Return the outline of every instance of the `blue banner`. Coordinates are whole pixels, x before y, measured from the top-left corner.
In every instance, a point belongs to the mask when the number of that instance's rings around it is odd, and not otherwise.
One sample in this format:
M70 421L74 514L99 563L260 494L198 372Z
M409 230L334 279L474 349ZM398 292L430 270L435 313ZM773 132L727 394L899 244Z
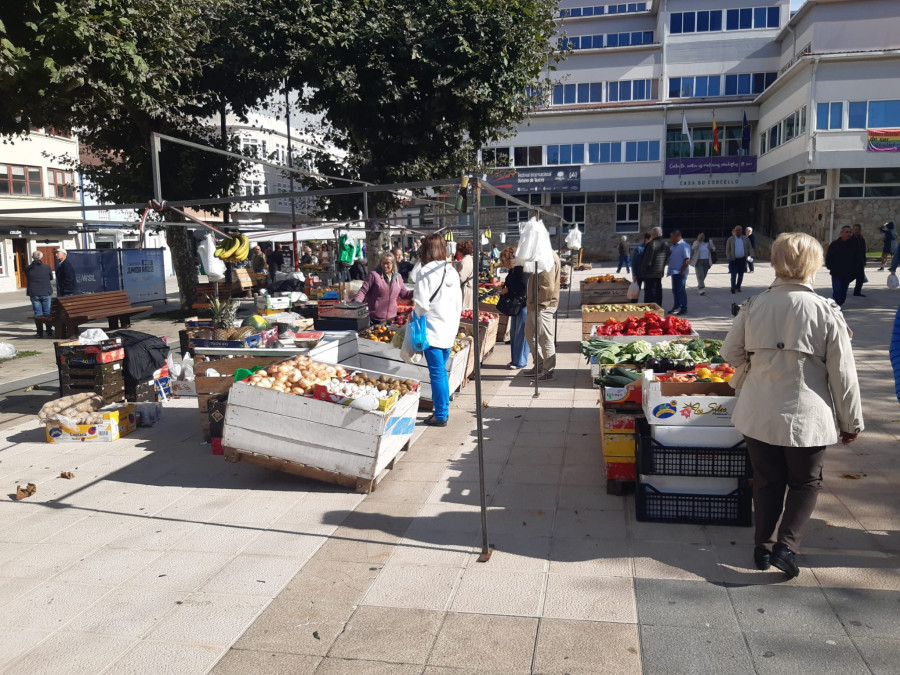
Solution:
M487 175L487 181L493 186L510 194L522 194L548 192L554 193L571 192L579 192L581 188L581 166L553 166L543 167L504 169Z
M166 294L163 249L121 249L121 267L124 289L127 293L132 304L149 302L155 300L165 300Z
M119 250L113 249L100 250L104 291L111 291L122 290L121 273L121 268L119 254Z
M102 251L89 250L87 251L68 251L67 258L75 270L75 293L99 293L105 290L101 255Z

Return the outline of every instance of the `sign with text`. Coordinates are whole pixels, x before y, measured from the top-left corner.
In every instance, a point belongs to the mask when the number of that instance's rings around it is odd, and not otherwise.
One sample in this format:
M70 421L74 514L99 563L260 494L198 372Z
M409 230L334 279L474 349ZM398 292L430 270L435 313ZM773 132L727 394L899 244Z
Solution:
M534 167L500 170L487 175L487 180L490 184L507 193L515 194L581 192L581 166L556 166L554 167Z
M121 249L122 271L122 277L124 288L133 304L166 298L164 262L162 249Z
M95 293L118 290L122 289L119 273L119 261L118 252L114 250L73 250L68 252L67 258L71 263L75 271L75 290L76 294L87 293Z
M671 158L666 160L666 175L720 174L737 173L755 173L757 169L757 156L722 157L718 156L711 157Z
M875 152L900 152L900 129L868 129L868 151Z

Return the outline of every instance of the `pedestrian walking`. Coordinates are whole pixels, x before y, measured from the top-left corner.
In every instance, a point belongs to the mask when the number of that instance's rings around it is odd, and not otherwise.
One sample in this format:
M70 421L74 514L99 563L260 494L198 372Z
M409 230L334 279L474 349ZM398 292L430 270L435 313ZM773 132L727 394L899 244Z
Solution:
M558 256L554 251L554 266L548 271L538 273L537 291L533 279L527 285L527 304L531 309L526 316L525 335L535 364L532 369L522 371L525 375L534 377L540 380L553 380L556 362L555 343L555 315L559 304L560 288L561 262ZM533 310L537 301L537 313Z
M742 292L742 284L744 275L747 269L747 259L753 257L754 251L749 238L743 234L743 228L737 225L732 232L732 236L726 241L726 257L728 261L731 278L731 294Z
M705 233L700 233L694 242L691 247L691 256L690 265L694 267L698 285L698 291L699 295L705 295L705 280L709 270L713 262L713 257L716 251L714 243L707 240Z
M630 263L629 248L627 241L627 237L623 235L618 244L618 266L616 272L618 274L624 265L626 269L626 273L631 273Z
M462 310L462 293L458 274L451 263L447 262L447 250L445 241L440 234L433 234L426 237L420 251L421 268L416 278L414 295L416 315L425 317L427 329L428 347L424 352L428 368L432 393L433 413L423 421L426 425L446 427L449 414L449 399L450 395L447 368L448 359L459 329L460 317Z
M884 270L888 260L892 258L896 255L898 248L898 233L892 220L883 224L880 229L884 237L880 271Z
M856 246L852 240L852 233L850 225L846 225L841 228L839 237L829 245L825 260L825 265L829 269L832 279L832 298L840 307L845 303L850 283L856 278L858 265L857 261Z
M649 231L651 237L645 247L641 262L640 277L644 283L644 303L656 303L661 306L663 301L662 280L666 273L666 268L670 253L668 244L662 237L662 228L653 226Z
M841 311L834 303L816 294L814 286L816 271L823 265L822 247L812 236L802 233L781 234L770 249L776 280L768 290L743 304L721 348L721 356L738 370L734 378L742 377L732 421L745 438L754 474L753 492L755 529L754 560L758 569L767 570L773 565L792 579L800 574L796 560L805 528L813 512L821 486L825 448L840 439L845 445L854 441L863 429L861 402L850 333Z
M692 253L690 245L683 239L680 230L674 230L670 235L671 246L668 267L668 275L671 279L673 298L673 308L669 314L682 315L687 313L686 281Z
M642 284L642 280L640 276L640 271L643 257L646 245L650 240L651 236L649 232L644 232L642 239L642 242L637 245L632 253L631 260L632 281L634 281L637 285L638 291L640 291Z
M862 228L860 224L855 224L852 228L852 240L855 246L856 258L856 265L857 273L855 279L855 285L853 295L859 297L866 297L862 292L863 285L868 281L865 272L865 268L867 260L867 246L866 241L862 235Z
M49 266L42 262L43 252L37 251L32 254L32 262L24 270L27 282L26 293L32 304L36 328L36 336L40 338L44 337L44 322L37 317L50 316L52 292L52 283L53 273ZM52 325L48 325L48 337L53 337Z
M755 252L756 246L756 238L752 227L747 227L745 233L748 239L750 240L751 247ZM755 268L754 267L754 258L752 253L747 260L748 272L753 273Z
M510 329L510 340L511 360L507 367L511 370L527 368L530 351L529 346L525 333L525 327L529 309L527 305L527 292L529 275L525 275L523 265L514 266L513 262L515 257L516 248L511 246L504 249L500 254L500 265L509 270L503 286L500 290L501 297L497 308L509 317Z
M67 252L61 248L55 250L54 255L56 262L57 297L62 297L74 295L76 291L76 274L73 265L67 258Z

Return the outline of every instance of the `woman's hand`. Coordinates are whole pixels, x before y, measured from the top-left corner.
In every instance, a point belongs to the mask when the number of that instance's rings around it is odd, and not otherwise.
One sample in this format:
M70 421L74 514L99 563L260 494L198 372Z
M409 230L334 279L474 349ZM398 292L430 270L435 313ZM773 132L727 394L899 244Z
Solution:
M857 433L845 432L841 432L841 442L846 445L847 445L853 442L858 438L859 434Z
M499 293L502 295L504 295L508 293L508 289L504 286L499 289Z

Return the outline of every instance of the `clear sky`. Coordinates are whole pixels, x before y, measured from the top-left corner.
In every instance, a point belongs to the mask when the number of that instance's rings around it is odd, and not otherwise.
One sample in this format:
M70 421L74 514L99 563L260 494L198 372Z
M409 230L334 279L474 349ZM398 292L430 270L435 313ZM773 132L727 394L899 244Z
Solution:
M803 4L805 0L791 0L791 9L794 10L799 9L802 4Z

